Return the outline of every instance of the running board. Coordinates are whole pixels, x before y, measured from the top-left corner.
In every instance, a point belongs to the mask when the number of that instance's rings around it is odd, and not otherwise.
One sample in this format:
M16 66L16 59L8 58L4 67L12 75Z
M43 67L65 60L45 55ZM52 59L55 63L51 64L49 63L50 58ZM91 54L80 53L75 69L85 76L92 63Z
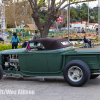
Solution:
M100 73L91 73L91 75L100 75Z

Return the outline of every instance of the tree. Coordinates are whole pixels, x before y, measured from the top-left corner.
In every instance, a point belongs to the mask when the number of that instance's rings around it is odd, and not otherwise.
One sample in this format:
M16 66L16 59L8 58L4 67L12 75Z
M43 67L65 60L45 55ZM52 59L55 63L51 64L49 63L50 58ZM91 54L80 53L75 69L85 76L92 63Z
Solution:
M21 22L23 19L25 23L31 23L32 21L32 16L31 18L32 11L30 7L30 3L29 5L28 2L22 1L24 2L18 2L18 1L14 3L8 3L4 2L6 3L4 4L8 6L5 6L5 13L7 25L7 27L16 27L21 24Z
M83 17L83 18L86 22L86 26L87 25L88 17L88 13L85 13Z
M32 16L40 32L41 36L41 38L46 37L47 37L49 30L50 26L52 25L55 20L57 20L57 19L59 16L59 12L63 9L69 5L76 3L80 3L88 1L96 1L94 0L86 0L82 1L76 0L70 0L71 3L70 4L66 4L63 6L62 6L65 2L67 0L39 0L39 2L43 3L48 2L48 4L47 17L44 23L42 24L40 21L40 19L38 11L38 0L29 0L32 10L33 13ZM55 2L58 1L58 3Z
M78 13L78 15L81 19L81 25L82 23L82 17L83 19L85 12L84 14L84 10L79 10Z
M42 7L47 7L45 3L43 3L39 2L38 5L38 9L40 10L38 10L40 18L40 22L43 24L45 22L47 15L47 11L43 9L42 11L41 8Z
M72 22L72 18L76 16L76 13L73 7L70 8L70 12L71 24Z
M85 10L83 11L88 12L88 7L86 3L83 3L81 7L81 10Z

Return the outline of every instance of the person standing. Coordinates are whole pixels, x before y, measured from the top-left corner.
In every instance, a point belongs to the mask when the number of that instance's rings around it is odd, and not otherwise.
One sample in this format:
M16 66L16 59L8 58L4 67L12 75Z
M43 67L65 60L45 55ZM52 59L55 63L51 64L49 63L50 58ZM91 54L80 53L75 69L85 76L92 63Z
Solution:
M12 49L14 49L14 46L16 50L17 49L18 43L19 42L20 44L20 41L16 33L14 32L12 37L11 40L12 45Z
M39 34L38 36L37 31L35 31L35 36L34 34L33 40L36 39L40 39ZM37 46L37 42L35 42L34 45Z
M35 39L39 39L40 38L38 34L37 35L37 31L35 31L35 36L34 34L33 41Z
M96 30L97 36L98 34L98 28L97 26Z

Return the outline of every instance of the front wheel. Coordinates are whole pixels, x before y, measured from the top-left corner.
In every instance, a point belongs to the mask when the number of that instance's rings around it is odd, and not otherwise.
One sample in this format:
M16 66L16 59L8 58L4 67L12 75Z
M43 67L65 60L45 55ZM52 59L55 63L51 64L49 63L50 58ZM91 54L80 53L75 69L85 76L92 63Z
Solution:
M69 62L68 62L64 69L63 75L64 73L64 78L68 83L69 85L76 86L81 86L85 84L90 78L90 70L87 64L84 62L80 60L73 60Z
M3 70L1 64L0 66L0 81L2 79L3 75Z

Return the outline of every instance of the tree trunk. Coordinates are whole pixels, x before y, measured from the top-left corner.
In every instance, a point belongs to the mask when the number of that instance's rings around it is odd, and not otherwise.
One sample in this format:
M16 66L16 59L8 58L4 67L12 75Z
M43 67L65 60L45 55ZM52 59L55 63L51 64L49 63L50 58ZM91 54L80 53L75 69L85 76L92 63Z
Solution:
M81 18L81 25L82 23L82 16Z
M71 25L72 23L72 16L71 18Z
M42 25L44 26L41 26L40 32L41 38L47 38L49 31L49 29L50 27L46 25Z
M47 19L44 24L41 24L39 21L39 17L37 11L36 14L32 15L33 18L35 22L37 27L39 28L37 29L41 32L40 33L41 38L46 38L48 36L49 30L54 21L59 17L58 14L59 13L55 13L54 15L53 11L50 15L49 13ZM34 11L34 13L35 13L35 12Z
M87 19L86 21L86 27L87 25Z
M14 23L15 21L15 26L17 29L17 24L15 19Z
M47 32L46 32L43 30L40 31L41 38L46 38L47 36Z

